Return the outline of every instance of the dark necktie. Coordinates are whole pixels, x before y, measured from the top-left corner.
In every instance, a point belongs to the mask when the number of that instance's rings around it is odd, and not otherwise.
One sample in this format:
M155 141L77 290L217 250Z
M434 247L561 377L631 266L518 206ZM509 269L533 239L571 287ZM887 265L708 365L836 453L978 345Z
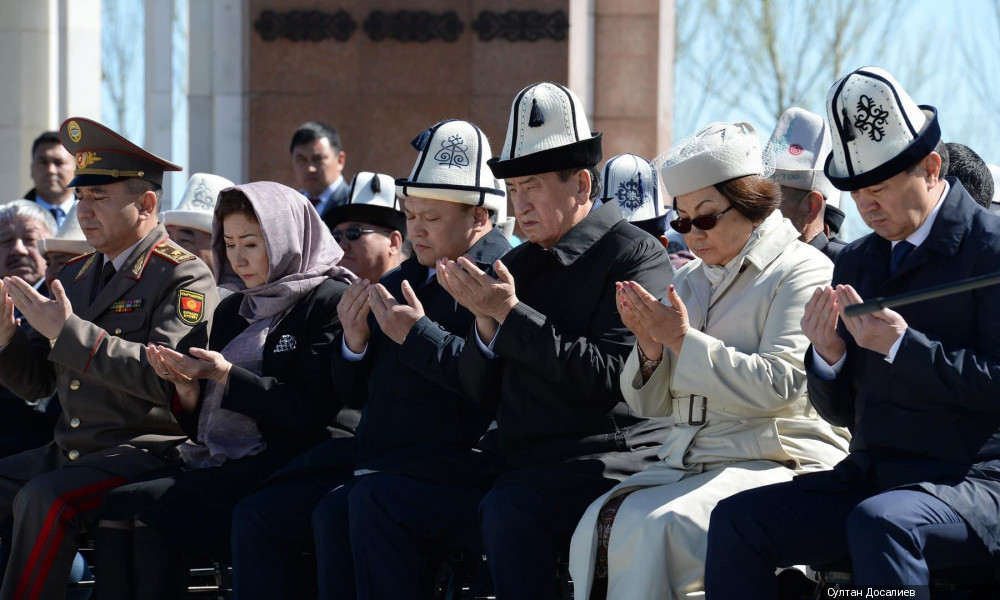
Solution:
M897 243L895 247L892 250L890 264L890 275L894 274L907 257L916 247L915 245L905 240L904 240Z
M53 216L56 220L57 226L61 227L64 217L64 211L58 207L54 207L48 210Z
M101 291L110 281L116 273L116 269L111 261L106 261L103 266L97 286L95 288L91 298L91 303Z
M314 196L309 196L308 199L311 203L313 207L316 207L321 201L322 200L318 197Z

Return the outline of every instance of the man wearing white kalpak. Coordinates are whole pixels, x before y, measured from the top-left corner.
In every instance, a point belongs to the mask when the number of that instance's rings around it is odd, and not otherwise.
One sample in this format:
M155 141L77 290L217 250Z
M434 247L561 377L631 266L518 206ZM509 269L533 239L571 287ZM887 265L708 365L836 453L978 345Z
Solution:
M176 209L164 212L162 216L169 237L176 243L202 260L210 269L214 269L211 244L212 234L212 225L219 192L235 185L232 181L216 175L203 173L196 173L191 176L180 203ZM240 280L236 273L230 272L226 278L214 273L217 283L230 283ZM229 291L220 288L220 297L224 298L229 295ZM223 268L231 271L231 267L227 263Z
M577 96L559 84L541 83L524 88L515 98L502 155L488 161L495 177L504 179L517 220L528 240L494 263L496 278L463 258L437 262L437 278L455 299L477 316L460 359L462 384L475 402L496 411L498 447L504 466L493 487L477 495L427 485L413 502L433 503L441 519L462 527L478 523L498 599L554 598L557 543L574 528L586 505L617 483L651 463L666 424L637 417L625 406L616 382L633 339L615 310L615 282L637 281L657 295L664 294L672 272L665 252L657 241L622 219L617 203L599 203L601 135L592 133Z
M716 502L737 491L790 479L798 472L828 469L845 455L847 433L836 430L815 415L805 394L806 378L803 364L808 342L798 323L812 290L829 282L833 265L820 252L797 240L799 234L777 209L781 192L769 177L772 162L763 160L756 132L748 123L712 123L665 153L660 174L679 218L670 222L697 258L677 271L664 303L632 281L618 287L618 309L624 323L637 337L620 378L621 391L634 414L650 417L672 417L673 425L665 434L657 463L621 483L590 506L573 536L569 566L578 598L604 597L615 599L682 598L701 594L709 517Z
M720 502L711 519L705 587L709 598L775 598L775 567L850 562L855 587L890 587L889 592L927 599L932 570L959 566L993 564L1000 553L1000 346L1000 286L991 286L863 315L845 315L845 307L876 297L887 297L1000 272L1000 218L979 207L955 177L941 177L947 157L935 107L916 104L889 73L876 67L863 67L834 83L826 100L834 141L824 169L832 184L851 193L861 216L874 232L848 245L838 257L831 286L816 290L806 305L801 327L812 344L806 362L809 395L818 413L831 423L853 428L850 454L831 471L801 475L792 481L745 492Z
M658 239L666 249L670 241L667 235L667 210L664 206L658 177L654 166L642 157L632 154L622 154L607 160L603 170L603 192L601 198L601 202L616 202L625 218L632 224Z
M825 214L830 205L838 207L841 192L831 184L823 172L823 164L831 149L830 134L825 121L821 116L793 106L782 114L771 137L770 145L775 157L774 179L780 184L782 199L780 209L783 215L788 218L800 233L800 240L818 249L833 261L846 243L836 238L834 233L825 234Z

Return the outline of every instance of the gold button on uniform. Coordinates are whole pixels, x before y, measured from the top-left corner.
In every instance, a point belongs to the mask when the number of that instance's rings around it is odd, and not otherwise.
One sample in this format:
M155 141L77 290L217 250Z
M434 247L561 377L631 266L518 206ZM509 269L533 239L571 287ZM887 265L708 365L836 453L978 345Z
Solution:
M79 389L80 385L80 384L79 380L72 380L69 385L70 390L75 391Z
M122 332L123 331L119 328L116 328L114 332L114 335L120 335Z
M75 450L71 450L68 454L69 459L72 460L76 460L78 459L80 454L79 451Z
M73 428L78 428L80 424L80 419L75 417L73 418L72 418L70 422L70 426Z

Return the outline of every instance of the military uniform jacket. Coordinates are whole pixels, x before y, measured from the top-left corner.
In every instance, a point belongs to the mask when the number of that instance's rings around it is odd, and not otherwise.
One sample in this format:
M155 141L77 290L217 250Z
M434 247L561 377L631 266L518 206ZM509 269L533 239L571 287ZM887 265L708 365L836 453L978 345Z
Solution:
M92 252L66 264L59 277L74 310L57 338L51 342L36 332L28 336L18 330L11 342L0 351L0 382L22 398L35 399L57 392L64 408L55 430L55 441L72 458L125 443L166 453L183 435L170 410L174 386L158 377L145 358L144 345L156 343L183 351L193 346L205 347L208 339L207 315L212 314L219 300L212 274L204 263L169 241L162 223L138 244L121 268L91 303L91 294L100 281L101 255Z
M847 359L836 379L827 382L814 375L810 351L807 355L808 394L818 412L831 423L853 429L849 457L835 467L835 479L824 473L799 476L802 484L825 488L864 482L878 490L916 486L941 499L961 514L996 557L1000 555L1000 518L996 508L1000 503L1000 287L996 285L896 308L908 325L893 363L886 362L883 355L859 347L841 324L840 334L847 343ZM849 244L837 259L832 284L852 284L863 299L900 294L977 276L1000 272L1000 218L982 210L954 178L947 178L951 186L926 241L912 251L893 275L889 275L891 242L873 234Z
M492 482L488 455L473 450L493 418L492 412L472 403L462 385L459 373L459 358L466 343L464 336L474 321L473 315L454 300L434 278L428 280L428 269L412 257L380 281L396 299L403 303L402 281L408 281L424 308L425 316L417 322L400 345L384 334L373 316L368 317L371 336L363 361L349 362L338 351L333 362L334 380L346 402L362 407L362 416L357 435L359 455L356 468L399 473L430 480L471 485ZM499 228L494 228L477 241L467 253L479 267L492 273L492 264L511 248Z
M477 401L496 410L500 448L508 470L530 467L522 484L543 486L565 476L619 481L649 465L663 439L664 421L640 418L625 404L618 382L635 337L621 322L615 303L615 281L636 281L657 298L663 298L673 273L668 257L658 240L622 219L616 202L597 207L549 250L530 242L514 248L503 260L514 279L518 302L499 329L494 347L497 357L489 360L475 343L466 344L461 359L463 385ZM534 469L541 464L556 468ZM500 475L505 483L511 478Z

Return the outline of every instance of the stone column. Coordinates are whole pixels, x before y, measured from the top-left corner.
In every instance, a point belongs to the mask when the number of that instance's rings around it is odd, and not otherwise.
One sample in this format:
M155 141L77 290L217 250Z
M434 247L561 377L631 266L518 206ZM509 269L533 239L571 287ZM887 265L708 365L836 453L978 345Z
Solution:
M143 148L172 162L173 133L172 129L173 117L172 87L173 81L173 53L172 0L145 0L145 68L144 72L145 84L145 134ZM164 192L163 197L169 207L172 194L172 186L176 183L171 175L166 174L163 181Z

